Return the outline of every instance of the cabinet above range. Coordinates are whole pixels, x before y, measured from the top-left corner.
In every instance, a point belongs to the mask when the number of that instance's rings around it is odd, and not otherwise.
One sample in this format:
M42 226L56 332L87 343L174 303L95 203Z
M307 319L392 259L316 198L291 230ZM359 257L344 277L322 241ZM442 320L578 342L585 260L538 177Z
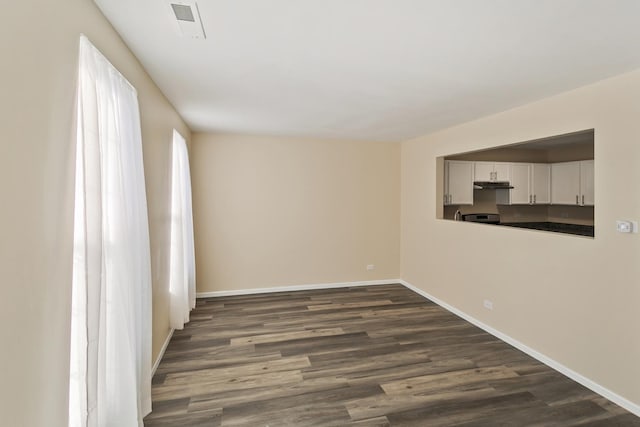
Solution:
M510 178L510 164L502 162L474 162L474 181L481 182L508 182Z

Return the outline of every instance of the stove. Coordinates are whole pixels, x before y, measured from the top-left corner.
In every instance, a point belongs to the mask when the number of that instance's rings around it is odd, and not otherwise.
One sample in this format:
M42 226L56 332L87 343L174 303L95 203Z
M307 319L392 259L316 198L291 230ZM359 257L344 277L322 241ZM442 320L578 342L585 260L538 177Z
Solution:
M462 215L462 220L465 221L482 223L493 224L500 224L500 215L496 213L473 213L471 214L466 214Z

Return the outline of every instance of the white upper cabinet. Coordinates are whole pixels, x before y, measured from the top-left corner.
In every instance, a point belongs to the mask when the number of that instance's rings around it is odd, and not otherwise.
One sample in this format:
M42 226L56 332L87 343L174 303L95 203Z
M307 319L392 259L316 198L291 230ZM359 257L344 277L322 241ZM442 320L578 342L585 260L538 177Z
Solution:
M580 193L580 162L566 162L562 163L556 163L552 164L551 169L552 184L551 185L551 200L553 204L570 205L578 205Z
M445 160L444 163L444 175L443 184L444 188L443 195L443 203L445 206L449 204L449 165L450 161Z
M475 168L474 181L493 181L494 163L484 162L475 162Z
M552 164L551 169L551 202L554 204L586 206L584 205L594 205L594 175L593 160L581 161L558 163Z
M510 177L511 175L510 183L514 188L509 190L510 198L509 196L510 204L528 204L532 203L530 184L531 165L527 163L515 163L511 165Z
M494 163L494 171L495 181L510 181L510 164L508 163Z
M444 200L444 205L473 205L473 199L474 163L469 161L452 161L445 161Z
M510 183L514 188L509 190L509 195L508 204L549 204L551 191L550 186L551 165L547 164L517 163L510 164Z
M594 199L594 160L589 160L587 161L580 161L580 171L581 205L586 206L593 206L595 202Z
M475 162L475 166L474 181L509 181L510 169L510 164L501 162Z
M537 163L531 165L531 194L532 198L531 202L534 204L551 204L551 164L541 164Z

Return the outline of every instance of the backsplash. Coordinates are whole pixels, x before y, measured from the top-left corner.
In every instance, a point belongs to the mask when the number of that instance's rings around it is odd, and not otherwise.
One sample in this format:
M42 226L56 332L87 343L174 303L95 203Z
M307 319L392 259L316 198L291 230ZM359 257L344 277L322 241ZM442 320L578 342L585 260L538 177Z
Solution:
M567 223L585 225L594 225L594 206L586 206L582 207L578 206L573 206L553 205L548 207L548 221L552 222Z
M455 214L456 210L460 210L462 214L473 213L499 213L501 218L501 222L551 222L584 225L594 225L594 207L590 206L548 205L496 205L496 195L495 191L487 190L474 190L474 205L450 206L444 206L444 219L453 219Z
M500 215L501 222L507 223L512 222L549 222L548 215L548 206L544 205L500 205L498 208ZM572 223L569 221L563 221L566 223Z

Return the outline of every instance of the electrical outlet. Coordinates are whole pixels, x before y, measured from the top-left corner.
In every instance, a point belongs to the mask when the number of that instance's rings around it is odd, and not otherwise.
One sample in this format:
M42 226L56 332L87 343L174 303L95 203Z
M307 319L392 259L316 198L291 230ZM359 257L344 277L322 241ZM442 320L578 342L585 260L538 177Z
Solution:
M488 300L485 299L483 303L484 307L489 310L493 310L493 305L492 301Z
M368 271L372 271L375 270L375 265L371 264L370 264L366 266L366 270Z

